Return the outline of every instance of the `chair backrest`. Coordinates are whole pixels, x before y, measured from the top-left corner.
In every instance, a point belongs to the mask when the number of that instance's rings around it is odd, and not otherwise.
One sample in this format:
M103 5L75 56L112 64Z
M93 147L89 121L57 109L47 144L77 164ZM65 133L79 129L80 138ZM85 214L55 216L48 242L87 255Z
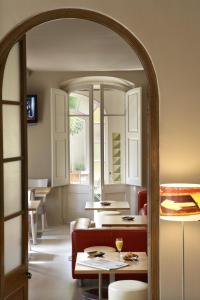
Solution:
M43 187L47 187L48 185L48 179L28 179L28 187L30 188Z

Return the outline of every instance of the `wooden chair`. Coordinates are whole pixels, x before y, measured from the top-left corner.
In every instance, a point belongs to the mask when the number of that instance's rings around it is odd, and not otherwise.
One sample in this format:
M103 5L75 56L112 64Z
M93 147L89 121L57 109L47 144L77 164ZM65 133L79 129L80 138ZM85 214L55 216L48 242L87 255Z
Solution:
M35 192L34 188L47 187L48 185L48 179L28 179L28 185L29 189L31 189L33 193L33 199L38 200L36 199L40 199L41 201L41 208L39 212L39 214L41 215L42 233L45 229L45 224L47 228L47 221L45 205L46 198L46 194L42 194L35 193Z
M28 248L30 252L31 250L30 236L28 232ZM28 205L31 200L31 190L28 190ZM31 234L32 232L32 227L31 229Z
M33 211L29 211L29 222L31 233L32 241L34 245L37 244L37 214ZM30 189L28 191L28 206L30 205L32 198L32 193ZM30 252L31 250L30 233L29 234L28 239L28 246Z

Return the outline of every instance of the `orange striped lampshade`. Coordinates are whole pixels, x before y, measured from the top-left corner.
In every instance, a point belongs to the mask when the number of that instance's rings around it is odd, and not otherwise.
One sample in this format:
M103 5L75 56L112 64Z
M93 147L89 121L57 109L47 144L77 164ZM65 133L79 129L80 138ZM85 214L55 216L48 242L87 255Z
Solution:
M200 220L200 184L173 183L169 184L162 184L160 187L160 215L161 219L169 220L174 221L196 221Z

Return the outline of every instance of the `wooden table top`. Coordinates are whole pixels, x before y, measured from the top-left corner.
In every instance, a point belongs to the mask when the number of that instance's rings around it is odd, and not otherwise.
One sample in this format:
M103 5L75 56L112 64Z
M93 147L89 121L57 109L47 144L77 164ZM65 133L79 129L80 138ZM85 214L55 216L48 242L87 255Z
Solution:
M147 224L147 216L139 215L128 215L131 217L135 217L133 218L135 219L130 221L121 219L126 216L124 215L112 215L110 216L106 215L102 215L101 218L100 222L102 227L117 227L124 226L128 227L139 226L146 226Z
M29 187L29 191L30 189L35 195L40 196L38 195L44 196L48 195L50 193L51 189L51 187L32 187L34 188Z
M102 274L110 273L108 274L113 273L117 274L122 273L147 273L147 256L145 252L133 252L139 255L139 262L127 262L129 265L125 267L113 270L106 270L94 268L89 267L78 264L79 261L87 260L88 259L88 254L83 252L79 252L78 254L77 252L77 258L75 268L75 272L76 274L80 274L84 273L85 274L93 274L104 273ZM119 253L117 252L108 252L104 255L103 259L107 259L113 261L119 261ZM121 252L121 257L127 253L128 252Z
M46 194L50 193L51 189L51 187L38 187L36 188L32 188L32 189L35 193L36 194L43 194L48 195Z
M30 202L29 200L28 207L28 211L37 212L38 209L41 204L41 201L39 200L31 200Z
M85 210L101 210L105 211L114 210L128 210L130 209L130 205L129 205L128 201L115 201L107 200L102 202L108 202L111 204L108 206L102 205L101 202L99 202L87 201L85 206Z

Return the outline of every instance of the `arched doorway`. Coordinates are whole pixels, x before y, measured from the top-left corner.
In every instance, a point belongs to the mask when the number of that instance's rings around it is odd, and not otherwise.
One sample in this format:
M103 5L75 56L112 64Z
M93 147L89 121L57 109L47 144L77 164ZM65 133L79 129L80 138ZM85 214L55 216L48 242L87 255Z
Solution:
M0 299L14 299L11 297L19 297L16 299L27 299L27 283L25 277L25 273L27 270L27 223L28 225L27 214L26 194L27 188L27 156L26 152L27 148L26 133L25 104L23 91L25 88L25 65L21 62L20 98L18 102L11 99L4 99L2 92L6 59L12 47L20 40L19 54L21 58L26 51L23 38L27 31L40 24L53 20L64 18L74 18L83 19L95 22L105 26L112 30L122 37L131 47L137 54L144 68L149 84L149 122L148 143L149 147L148 178L149 230L149 247L148 251L149 257L149 299L155 300L159 299L159 154L158 150L159 124L159 114L158 87L155 72L149 56L145 49L132 33L120 24L108 17L93 11L78 9L59 9L42 13L28 19L11 31L2 41L0 45L0 113L1 117L0 128L0 155L1 159L0 176L0 226L1 230L0 243L0 251L1 255L0 268L1 279L0 286ZM20 162L20 171L22 192L20 208L5 217L4 210L5 184L4 179L5 173L9 171L4 165L12 162ZM10 244L6 239L6 235L12 226L16 226L15 222L12 225L12 220L17 217L22 219L22 230L19 224L18 234L22 234L22 243L19 250L22 255L22 260L20 257L20 267L15 268L7 274L5 274L4 266L5 252L5 243ZM19 109L20 121L19 131L21 136L20 149L20 154L16 153L5 156L6 146L4 129L8 123L3 117L5 109L9 110L15 108ZM17 278L15 286L9 285Z

